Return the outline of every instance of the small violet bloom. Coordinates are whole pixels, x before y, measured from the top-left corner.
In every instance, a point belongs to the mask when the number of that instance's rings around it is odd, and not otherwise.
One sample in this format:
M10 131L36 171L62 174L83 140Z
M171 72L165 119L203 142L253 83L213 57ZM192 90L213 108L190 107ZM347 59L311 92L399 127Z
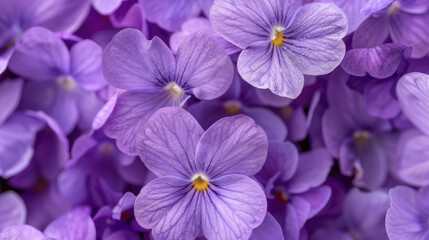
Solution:
M428 238L429 234L429 228L428 224L429 220L429 187L424 187L417 191L409 187L403 186L398 186L390 190L390 207L387 212L386 219L386 229L390 240L416 239L423 240Z
M328 74L339 65L345 54L345 45L342 39L347 34L347 19L342 10L333 4L313 3L301 6L301 0L216 0L211 9L211 20L214 28L218 34L243 50L238 59L238 71L245 81L257 88L268 89L274 93L283 97L296 98L301 92L304 85L304 75L319 75Z
M139 135L139 153L147 168L155 173L158 177L143 187L136 200L134 209L137 222L146 229L152 229L153 239L194 239L199 236L203 236L209 240L220 239L247 239L251 236L252 230L262 223L266 215L267 202L264 192L260 185L250 177L261 169L267 156L268 141L265 133L252 119L244 115L222 118L205 131L187 111L177 107L168 107L159 110L152 115L143 131Z
M117 144L120 150L131 155L137 155L135 136L145 125L148 119L157 109L167 106L182 106L191 94L200 99L208 100L216 98L225 93L231 84L234 73L232 62L227 54L210 33L199 31L186 38L181 44L175 57L167 45L157 37L149 41L140 31L133 29L125 29L118 33L106 48L103 59L103 72L106 79L110 84L117 88L127 90L119 95L113 110L104 127L105 134L117 140Z
M429 29L426 24L429 20L429 5L427 0L382 0L380 1L371 1L362 11L365 15L372 15L360 25L355 32L353 38L353 48L362 48L379 46L387 40L389 36L394 43L401 43L412 48L411 58L421 58L425 56L429 53Z
M9 65L10 70L26 79L30 80L24 87L20 108L38 110L42 110L57 121L63 131L68 134L78 125L81 130L89 130L91 126L94 116L102 105L101 100L96 96L95 91L102 89L106 84L101 71L102 49L97 44L90 40L86 40L76 43L69 51L65 43L54 33L45 28L38 27L34 27L25 32L18 41L15 51L10 60Z

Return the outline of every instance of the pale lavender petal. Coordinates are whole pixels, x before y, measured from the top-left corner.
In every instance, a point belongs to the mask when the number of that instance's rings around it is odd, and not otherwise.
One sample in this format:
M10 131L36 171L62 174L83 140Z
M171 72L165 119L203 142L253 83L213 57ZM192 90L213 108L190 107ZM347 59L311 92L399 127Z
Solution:
M363 192L355 188L348 193L345 199L343 215L346 223L349 229L358 233L365 239L387 239L384 223L385 215L389 205L389 198L388 193L380 190L369 192ZM379 238L374 238L375 236L379 236Z
M52 222L45 228L44 233L47 237L58 239L67 240L77 240L75 239L84 240L96 240L96 233L95 226L90 214L91 209L88 207L77 207L72 210L64 214Z
M103 76L101 67L102 59L102 51L101 47L91 40L85 40L75 44L70 50L71 60L71 65L70 70L73 77L79 85L81 87L86 90L90 91L99 90L107 84Z
M103 101L99 99L95 93L93 92L88 92L84 90L77 92L76 100L78 109L78 117L79 115L78 123L77 125L79 129L83 131L87 131L91 130L92 124L98 111L103 107Z
M300 5L300 1L280 0L258 1L260 0L215 0L211 8L210 17L213 27L219 35L235 45L243 49L249 47L252 43L259 42L270 42L270 38L273 29L276 25L285 26L288 24L295 11Z
M141 158L147 168L159 176L171 176L180 177L184 179L191 179L196 172L195 159L195 154L197 147L199 141L204 132L202 128L192 115L182 108L174 107L163 108L154 113L145 126L139 131L144 131L138 138L138 151Z
M429 135L429 75L424 74L415 72L407 74L402 77L397 84L396 89L397 96L403 112L413 124L423 132Z
M6 227L11 226L17 225L24 224L26 220L26 207L24 202L20 196L15 192L11 191L7 191L0 194L0 231Z
M422 210L419 205L418 196L417 192L410 187L398 186L399 187L392 188L389 193L390 199L390 208L387 212L386 219L386 230L390 240L413 239L426 239L429 233L427 228L422 220L427 219L427 215Z
M4 121L9 117L18 105L19 101L20 101L22 88L24 83L22 79L6 79L1 82L0 85L0 127Z
M111 42L106 48L104 52L102 65L104 77L109 83L118 88L130 90L136 89L149 90L160 89L169 82L173 80L176 69L176 63L170 49L157 36L149 41L139 30L133 29L125 29L115 35Z
M73 92L61 89L58 89L55 94L55 101L51 104L50 108L45 110L47 114L56 120L63 131L68 134L74 129L78 121L79 117L79 111L77 103L77 98Z
M198 193L192 189L192 181L173 177L161 177L152 181L143 187L135 202L134 211L136 219L140 226L147 229L152 229L152 234L155 239L175 240L178 239L194 239L200 234L201 214L201 207L203 194Z
M387 43L380 46L370 48L352 49L347 52L343 61L341 64L342 67L348 74L356 76L365 76L367 73L371 76L375 78L386 78L392 76L395 72L399 65L402 58L403 53L407 46L401 44L395 43Z
M103 126L110 116L113 111L116 104L117 99L119 95L119 93L115 93L105 104L99 111L94 118L92 125L92 127L94 130L98 130L99 129Z
M190 90L198 98L208 100L219 97L227 91L231 84L234 75L234 71L231 59L213 36L203 31L199 31L187 37L181 44L177 52L177 68L175 82L184 88L184 90Z
M333 160L327 150L323 148L318 148L306 153L302 153L300 156L297 169L294 175L289 182L289 186L288 190L293 193L302 193L309 190L311 188L319 186L325 181L330 171L333 164Z
M2 74L6 69L8 65L10 59L14 51L14 49L12 49L10 50L5 53L1 55L0 56L0 74Z
M7 227L1 231L0 232L0 239L9 240L44 240L46 239L42 232L32 226L28 225L15 225L17 226L13 226Z
M400 13L393 15L390 20L390 32L393 42L401 43L406 45L412 47L411 58L421 58L425 56L429 53L429 30L427 27L427 23L429 20L429 12L420 15L412 14L404 12L400 12Z
M254 87L262 89L268 89L275 94L283 97L296 98L302 91L304 84L304 77L301 71L291 60L284 49L277 48L272 43L259 43L253 45L242 51L238 59L238 71L243 79Z
M108 15L114 12L121 4L123 0L93 0L92 3L93 6L97 11L98 12L103 15Z
M177 0L165 0L161 1L155 0L138 0L143 7L146 13L148 21L153 22L157 24L162 28L168 31L173 32L179 29L183 22L190 18L198 16L200 12L200 8L197 1Z
M429 184L429 180L427 177L429 173L429 165L427 160L429 156L429 137L425 135L418 132L414 133L410 132L405 132L401 137L398 143L397 156L397 160L396 165L399 177L405 182L413 185L420 186L425 186Z
M128 91L119 95L115 106L104 126L105 133L110 137L117 139L117 145L120 150L130 155L138 155L137 149L136 134L143 129L149 118L156 110L166 106L178 106L180 102L173 101L168 93L163 91L156 92L134 91Z
M309 203L304 199L299 196L292 198L291 204L286 205L287 210L286 211L285 224L283 227L284 231L285 239L295 240L299 240L300 231L303 226L307 220L309 212L311 207Z
M202 136L197 146L196 153L196 161L197 169L207 174L208 178L214 178L230 174L242 174L250 176L258 172L262 167L265 161L267 155L268 143L267 137L263 129L259 126L249 117L242 115L238 115L233 117L222 118L212 125Z
M395 0L370 0L372 1L367 1L367 2L363 8L361 10L362 13L366 15L369 15L383 9L392 3Z
M58 77L69 72L70 56L67 48L64 42L56 35L52 32L44 28L38 27L34 27L23 34L17 43L15 51L9 62L9 67L11 71L25 78L40 81L54 80Z
M182 41L187 37L193 33L199 31L204 31L208 32L205 34L209 34L214 31L213 30L213 29L210 22L207 18L197 17L198 18L193 18L188 20L182 24L181 29L180 31L177 31L172 34L169 41L170 48L171 48L173 52L177 52L178 49Z
M346 34L348 26L346 17L343 11L334 4L314 3L302 6L296 13L290 26L287 27L284 34L286 40L284 46L288 57L293 61L303 74L310 75L321 75L329 73L335 69L341 62L345 53L345 45L342 39Z
M217 239L224 240L231 239L244 240L249 238L253 229L259 226L263 221L266 214L267 204L265 195L262 189L256 181L246 176L235 174L230 174L217 179L210 182L210 186L206 193L201 200L202 220L202 229L204 236L210 239Z
M121 220L121 214L129 209L133 208L135 203L136 197L133 193L129 192L126 192L123 196L118 202L116 206L112 209L112 218L117 220Z

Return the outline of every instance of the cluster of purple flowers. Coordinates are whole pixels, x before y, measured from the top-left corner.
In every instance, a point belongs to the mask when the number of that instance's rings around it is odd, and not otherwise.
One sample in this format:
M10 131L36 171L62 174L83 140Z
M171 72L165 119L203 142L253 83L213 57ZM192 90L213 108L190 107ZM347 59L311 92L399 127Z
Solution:
M0 240L134 240L143 239L166 240L429 240L429 0L0 0Z

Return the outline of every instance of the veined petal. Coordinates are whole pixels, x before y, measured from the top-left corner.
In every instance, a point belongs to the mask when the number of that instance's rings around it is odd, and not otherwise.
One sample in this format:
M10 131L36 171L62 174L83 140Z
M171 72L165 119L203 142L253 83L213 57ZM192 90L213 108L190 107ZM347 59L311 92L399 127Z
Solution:
M106 80L115 87L128 90L150 90L159 89L163 87L173 80L176 68L176 63L170 49L157 36L149 41L139 30L133 29L124 29L113 37L112 41L106 48L104 52L102 65L103 69L103 73Z
M1 231L0 232L0 239L15 240L44 240L46 239L42 232L30 225L16 225L14 226L10 226L5 228Z
M270 38L274 27L277 25L284 27L288 24L295 11L300 5L301 1L279 0L269 0L265 1L253 0L215 0L212 6L210 16L213 26L217 33L224 38L240 48L245 49L253 43L262 41L263 42L270 42Z
M67 48L64 42L54 33L42 27L34 27L34 28L27 30L19 39L14 52L9 62L9 66L10 70L19 75L30 80L45 81L49 80L54 81L58 77L69 72L70 56Z
M155 240L178 240L195 239L200 233L202 199L203 195L196 192L192 187L191 181L181 179L174 177L161 177L153 180L143 187L135 202L134 211L137 222L143 227L148 229L152 229L152 234Z
M415 72L407 74L402 77L397 84L396 89L397 96L403 112L413 124L423 132L429 135L429 75Z
M329 73L335 69L341 62L345 53L345 45L342 39L347 34L348 24L347 19L343 11L334 4L313 3L305 5L298 9L293 19L291 24L285 31L285 45L286 53L295 65L300 69L303 74L310 75L321 75Z
M120 150L130 155L138 155L136 133L142 131L150 116L157 110L163 107L170 106L179 106L185 97L176 100L172 99L168 92L162 90L154 92L140 91L134 90L136 91L128 91L119 95L115 106L109 118L104 125L104 131L109 137L116 138L118 147Z
M373 13L377 12L383 9L393 2L395 0L373 0L371 1L367 1L367 2L363 8L362 7L361 12L365 15L369 15Z
M283 97L296 98L302 91L304 84L304 77L301 71L291 60L288 56L286 50L274 46L270 43L262 43L253 45L242 51L238 59L238 71L244 80L253 86L262 89L268 89L275 94Z
M258 172L262 167L265 162L267 154L268 142L267 137L263 129L259 126L249 117L242 115L238 115L233 117L222 118L212 125L202 136L197 146L196 153L196 161L197 169L207 174L208 178L214 178L230 174L241 174L251 176Z
M347 52L343 61L341 64L342 67L348 74L356 76L365 76L367 73L371 76L375 78L386 78L391 76L394 74L398 67L402 58L402 55L407 46L395 43L388 43L372 48L352 49Z
M202 229L205 237L209 239L229 240L230 239L244 240L249 238L253 229L260 225L263 221L266 213L267 204L265 195L259 184L252 179L246 176L236 174L232 174L217 179L210 182L209 190L204 194L201 202L202 216Z
M353 48L369 48L376 47L384 43L387 38L389 34L389 30L387 26L387 20L384 16L376 17L371 16L364 21L356 30L353 36L352 44Z
M199 141L204 132L202 128L191 114L179 107L166 107L155 112L150 118L144 128L141 128L140 131L145 131L138 138L138 151L141 158L147 168L159 176L175 176L190 180L197 171L195 164L195 154L197 147Z
M208 100L219 97L227 91L231 84L234 75L234 71L232 61L214 36L204 31L199 31L187 37L181 44L177 52L177 70L175 82L186 90L189 89L198 98Z

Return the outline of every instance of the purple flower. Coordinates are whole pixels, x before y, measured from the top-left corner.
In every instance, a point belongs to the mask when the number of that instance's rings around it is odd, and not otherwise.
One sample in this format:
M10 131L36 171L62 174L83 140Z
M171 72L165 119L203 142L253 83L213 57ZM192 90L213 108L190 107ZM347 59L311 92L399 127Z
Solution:
M381 45L390 36L393 42L400 43L412 47L411 57L416 58L421 58L425 56L429 53L429 28L425 25L429 20L429 5L426 0L384 0L380 1L370 1L362 11L366 15L372 14L369 18L364 21L355 32L353 39L353 48L375 47Z
M54 33L44 28L36 27L25 32L19 40L14 53L10 60L9 67L13 72L29 80L24 89L20 107L26 109L43 110L50 116L55 119L66 134L70 133L77 124L82 130L89 130L92 120L102 103L93 92L102 89L106 84L101 71L101 57L102 51L100 47L91 40L85 40L75 44L69 51L63 41Z
M139 153L146 166L159 177L144 186L137 197L134 209L137 222L144 228L152 229L153 239L193 239L201 235L209 239L248 239L253 229L259 226L264 220L266 213L266 200L264 192L257 182L250 178L262 168L266 158L268 141L264 132L251 118L241 115L221 119L213 124L208 130L204 131L195 119L185 110L175 107L167 107L159 110L153 114L140 136L139 145Z
M296 240L300 239L300 231L306 221L316 215L327 203L331 195L331 189L326 186L319 186L325 181L333 163L332 159L327 151L321 148L299 155L295 146L289 142L270 142L268 153L267 161L262 169L255 177L265 186L265 192L268 198L268 209L282 226L285 238L289 240Z
M390 190L390 207L387 212L386 219L386 229L390 240L415 239L426 239L429 235L429 229L428 225L429 217L429 206L428 202L429 196L429 187L424 187L417 191L411 188L404 186L399 186Z
M151 114L161 107L170 106L182 106L191 94L200 99L214 99L225 93L231 84L233 76L233 66L227 54L210 33L202 32L197 32L191 35L182 42L175 57L167 46L157 37L149 42L139 30L125 29L116 35L106 49L103 59L103 72L107 81L115 87L126 90L118 98L115 107L103 129L109 137L116 138L119 149L128 154L133 155L137 154L135 135L143 128Z
M354 183L359 186L365 187L371 189L375 189L383 185L386 179L388 171L388 163L391 158L389 152L392 145L394 146L395 139L393 135L389 134L391 126L387 121L369 115L365 107L362 96L358 93L348 88L344 83L348 76L340 71L332 75L328 87L328 101L330 106L325 112L322 121L323 135L327 148L334 158L339 158L340 169L342 174L349 176L355 176Z
M300 1L294 0L271 0L267 1L251 0L216 0L211 9L211 20L214 28L218 34L235 45L243 49L238 59L238 71L245 81L258 88L267 89L278 95L295 99L301 92L304 85L304 75L320 75L329 73L340 64L345 52L345 45L341 39L347 32L347 19L341 9L332 4L314 3L300 7Z
M45 27L53 31L71 33L75 31L79 27L86 17L90 8L90 0L78 0L74 1L62 0L51 1L41 0L2 0L0 3L0 8L2 11L0 18L0 75L6 69L9 59L13 52L15 42L20 36L24 32L28 29L34 26L38 26Z

